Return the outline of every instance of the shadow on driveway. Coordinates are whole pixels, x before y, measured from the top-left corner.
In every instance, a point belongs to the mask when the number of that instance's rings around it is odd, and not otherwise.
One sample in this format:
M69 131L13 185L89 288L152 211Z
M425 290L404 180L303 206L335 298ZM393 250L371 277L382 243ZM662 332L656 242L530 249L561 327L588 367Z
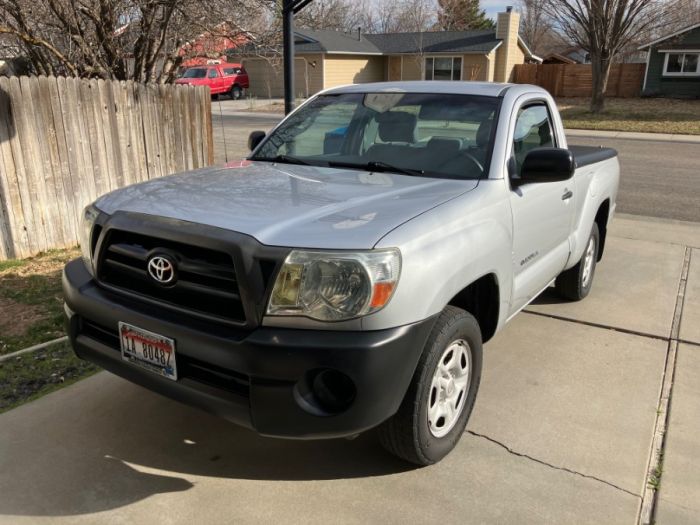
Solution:
M101 373L77 385L0 416L0 515L63 516L93 513L126 506L156 494L183 491L192 488L197 476L257 480L325 480L388 475L408 470L412 467L384 453L371 431L355 440L291 441L266 438L222 420L169 400L106 373Z

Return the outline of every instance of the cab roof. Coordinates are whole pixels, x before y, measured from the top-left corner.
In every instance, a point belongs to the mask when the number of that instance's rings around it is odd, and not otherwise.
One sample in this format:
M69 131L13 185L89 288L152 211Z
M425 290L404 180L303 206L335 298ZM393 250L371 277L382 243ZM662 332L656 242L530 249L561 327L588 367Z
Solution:
M511 88L520 89L525 88L529 92L547 92L542 88L532 85L471 81L397 81L393 82L366 83L342 86L328 89L321 93L326 94L395 92L455 94L476 95L496 97L501 95Z

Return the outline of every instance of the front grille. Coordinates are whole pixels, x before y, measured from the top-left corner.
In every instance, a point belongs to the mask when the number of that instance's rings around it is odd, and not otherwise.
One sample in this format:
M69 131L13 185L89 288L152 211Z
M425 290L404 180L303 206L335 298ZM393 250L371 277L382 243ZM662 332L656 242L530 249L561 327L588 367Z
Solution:
M211 364L192 357L177 353L176 347L176 360L179 379L187 379L240 395L247 398L250 394L250 379L247 375ZM110 329L83 318L81 324L81 335L97 341L117 352L121 352L118 332L116 328Z
M208 317L213 317L228 321L245 322L245 316L233 261L230 255L215 250L121 230L108 230L102 243L98 274L100 282L112 288L161 304ZM171 286L163 286L152 280L147 271L148 262L153 253L167 253L176 263L178 280Z

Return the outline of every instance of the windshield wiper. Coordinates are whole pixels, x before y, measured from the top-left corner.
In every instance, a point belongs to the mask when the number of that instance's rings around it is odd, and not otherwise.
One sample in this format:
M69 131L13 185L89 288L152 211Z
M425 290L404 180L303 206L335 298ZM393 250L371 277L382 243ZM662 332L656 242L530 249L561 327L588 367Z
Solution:
M269 158L265 157L255 157L251 160L262 161L282 163L304 165L312 165L312 164L300 158L283 154L281 154L274 157Z
M328 164L329 167L343 167L361 169L368 171L381 172L394 172L412 176L424 175L426 171L400 167L381 161L370 161L365 164L336 161L330 161Z

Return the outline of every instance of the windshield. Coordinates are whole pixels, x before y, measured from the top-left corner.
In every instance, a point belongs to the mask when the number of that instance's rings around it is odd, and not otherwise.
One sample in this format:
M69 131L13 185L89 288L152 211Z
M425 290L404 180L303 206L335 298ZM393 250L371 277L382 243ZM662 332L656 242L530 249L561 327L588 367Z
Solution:
M204 78L206 75L207 70L203 68L196 68L192 69L189 69L185 71L181 78Z
M374 171L391 171L413 175L469 179L480 178L487 173L493 142L493 124L500 100L493 97L449 94L384 93L352 94L322 95L311 101L285 121L262 144L253 159L325 166L349 167Z

